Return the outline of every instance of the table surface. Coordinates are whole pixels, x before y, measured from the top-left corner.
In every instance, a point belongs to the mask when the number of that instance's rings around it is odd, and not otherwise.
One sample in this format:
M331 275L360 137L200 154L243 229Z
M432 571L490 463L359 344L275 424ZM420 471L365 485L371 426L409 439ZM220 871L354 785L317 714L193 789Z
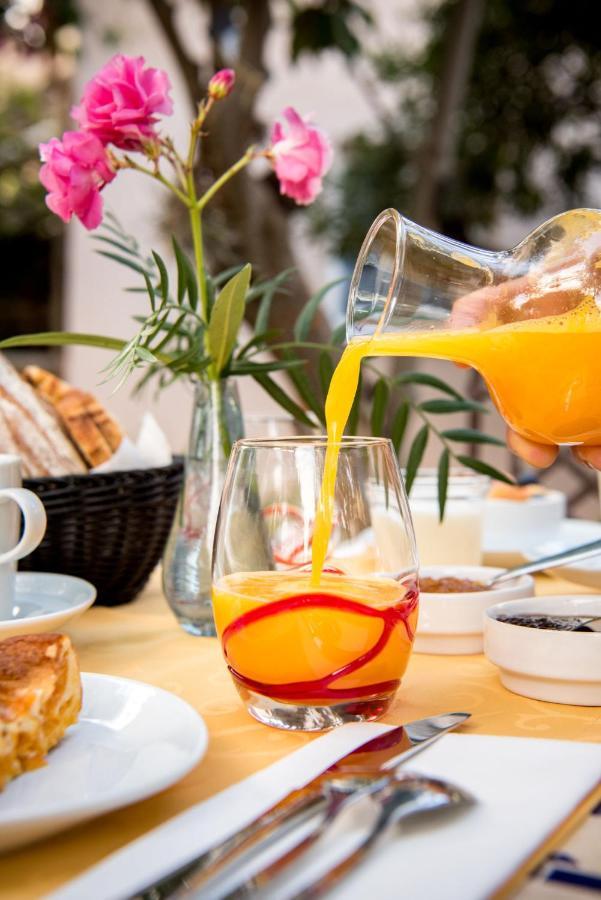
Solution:
M78 652L82 670L124 676L154 684L181 696L200 712L208 727L210 739L207 755L187 777L159 795L8 855L0 861L1 895L16 900L37 899L137 837L195 803L266 766L311 740L313 736L276 731L257 723L245 712L226 670L217 640L189 636L179 628L167 607L156 576L136 602L116 608L94 607L67 628ZM567 706L526 699L501 688L496 668L482 656L438 656L414 654L398 695L384 722L399 723L450 710L469 710L473 716L463 732L599 742L601 732L601 708ZM542 576L537 579L537 593L592 593L585 588Z

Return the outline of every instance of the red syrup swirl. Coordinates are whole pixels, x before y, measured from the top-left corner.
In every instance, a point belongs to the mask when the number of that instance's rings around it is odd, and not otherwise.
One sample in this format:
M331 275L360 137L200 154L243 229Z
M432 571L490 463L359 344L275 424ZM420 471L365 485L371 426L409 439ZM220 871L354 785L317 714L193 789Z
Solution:
M340 596L315 592L294 595L252 609L231 622L225 629L222 636L222 646L229 670L233 677L244 686L258 693L287 701L299 700L324 701L340 700L352 698L358 699L383 693L392 693L397 689L400 679L346 688L336 688L331 686L333 682L353 673L376 657L385 648L394 629L399 623L403 622L409 641L414 637L408 618L417 607L419 592L413 585L407 592L401 605L379 610ZM236 670L228 661L228 643L233 636L258 621L286 612L312 608L336 609L378 619L383 622L382 633L372 648L333 672L319 679L285 683L267 683L248 678Z

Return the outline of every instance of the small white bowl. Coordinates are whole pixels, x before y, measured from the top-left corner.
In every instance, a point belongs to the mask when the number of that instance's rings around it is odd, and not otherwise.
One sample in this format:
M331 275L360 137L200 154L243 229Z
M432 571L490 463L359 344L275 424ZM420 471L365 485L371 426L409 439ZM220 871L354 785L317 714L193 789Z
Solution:
M440 654L470 654L481 653L483 649L483 614L488 607L500 601L534 596L534 579L529 576L523 576L510 582L488 590L462 593L434 593L420 592L420 601L417 632L413 648L413 652ZM475 566L428 566L420 571L420 576L436 578L453 577L485 582L503 570L498 568Z
M601 633L576 633L538 629L501 622L496 619L500 615L519 615L524 613L581 615L586 614L601 614L601 596L565 595L540 597L535 600L519 600L497 604L486 611L484 630L484 651L488 659L500 669L501 682L510 691L530 698L559 703L587 706L601 706Z

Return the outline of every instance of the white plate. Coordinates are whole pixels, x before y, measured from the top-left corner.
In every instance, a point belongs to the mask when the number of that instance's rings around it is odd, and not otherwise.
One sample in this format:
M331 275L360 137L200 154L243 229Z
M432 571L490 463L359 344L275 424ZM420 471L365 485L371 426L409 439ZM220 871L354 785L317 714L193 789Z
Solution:
M553 536L541 542L531 543L523 550L524 558L528 561L563 551L576 546L601 539L601 523L592 521L572 519L566 519L559 527ZM597 589L601 589L601 555L575 563L546 570L551 574L570 582L587 586Z
M15 601L11 617L7 619L0 619L0 639L15 635L38 632L51 631L60 627L67 621L83 612L90 607L96 596L96 590L94 586L83 579L71 576L51 573L16 572Z
M171 693L138 681L104 675L84 673L82 677L84 694L83 707L78 723L70 728L60 744L49 753L47 766L20 776L9 783L0 795L0 850L6 850L64 829L75 824L150 796L172 785L193 768L205 753L208 739L206 727L200 715L187 703Z

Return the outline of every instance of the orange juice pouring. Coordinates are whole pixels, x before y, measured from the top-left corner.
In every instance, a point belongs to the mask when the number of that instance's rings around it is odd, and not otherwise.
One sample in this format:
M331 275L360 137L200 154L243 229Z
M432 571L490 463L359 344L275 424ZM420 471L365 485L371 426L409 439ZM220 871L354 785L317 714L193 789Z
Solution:
M378 216L365 239L353 275L347 312L347 346L334 373L325 405L329 444L313 553L313 580L318 583L333 519L332 497L337 475L337 443L345 428L357 387L362 358L370 356L404 356L440 358L470 365L481 374L500 413L514 430L537 442L562 445L601 444L601 262L601 210L575 210L556 216L538 228L513 250L495 253L462 244L424 229L389 208Z
M228 669L249 712L264 723L287 729L320 730L346 722L377 718L388 709L407 666L417 622L417 565L412 525L398 467L388 440L349 437L337 442L339 465L332 498L332 530L322 548L316 526L327 447L326 437L238 441L231 457L217 526L213 565L213 606L216 625ZM312 554L326 556L317 580L312 576Z

